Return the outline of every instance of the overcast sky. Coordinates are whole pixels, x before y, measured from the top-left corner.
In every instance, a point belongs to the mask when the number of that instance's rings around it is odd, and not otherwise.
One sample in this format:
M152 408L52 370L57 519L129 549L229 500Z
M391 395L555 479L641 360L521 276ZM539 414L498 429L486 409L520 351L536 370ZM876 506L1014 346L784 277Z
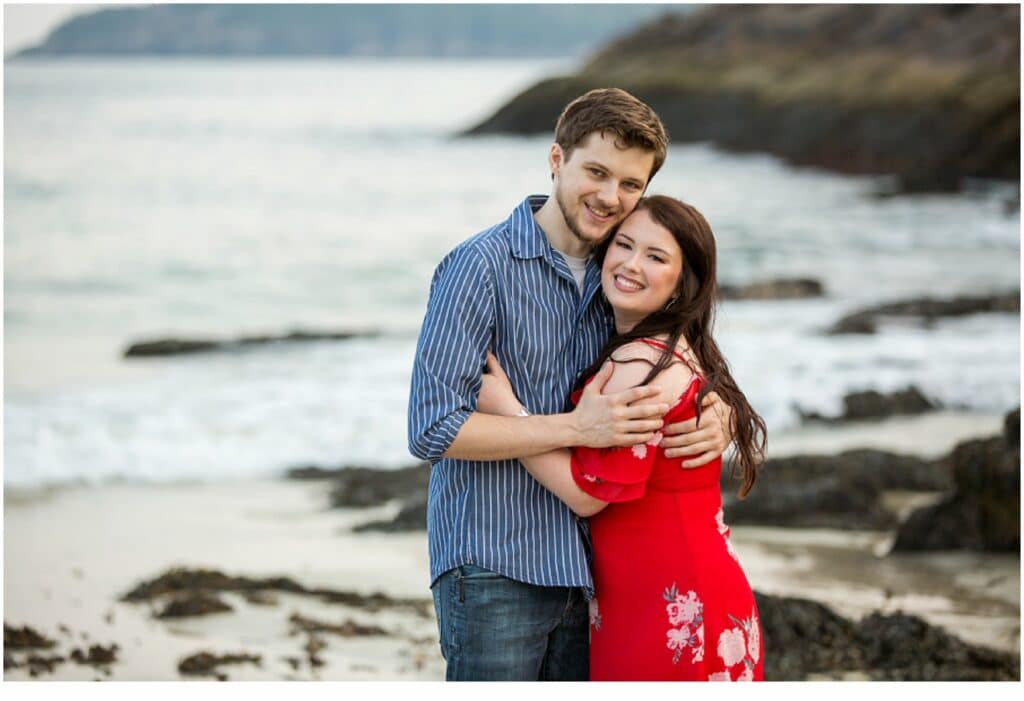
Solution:
M87 13L104 6L103 4L88 3L78 4L24 4L4 3L4 55L41 42L50 31L67 19L77 14Z

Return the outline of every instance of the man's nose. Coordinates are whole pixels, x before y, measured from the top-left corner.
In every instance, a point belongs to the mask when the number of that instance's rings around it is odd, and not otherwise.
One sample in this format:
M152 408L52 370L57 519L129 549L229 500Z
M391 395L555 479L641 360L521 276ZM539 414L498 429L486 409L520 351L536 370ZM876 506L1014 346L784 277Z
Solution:
M609 207L613 207L617 203L618 195L618 185L609 179L601 185L602 186L598 192L598 196L602 204Z

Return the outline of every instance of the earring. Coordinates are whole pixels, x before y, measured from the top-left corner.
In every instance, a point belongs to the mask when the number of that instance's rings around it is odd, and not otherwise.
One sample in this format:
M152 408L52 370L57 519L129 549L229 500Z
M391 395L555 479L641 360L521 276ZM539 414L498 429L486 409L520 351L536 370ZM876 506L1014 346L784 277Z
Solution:
M664 308L666 310L670 309L678 299L678 295L676 295L671 298L666 304Z

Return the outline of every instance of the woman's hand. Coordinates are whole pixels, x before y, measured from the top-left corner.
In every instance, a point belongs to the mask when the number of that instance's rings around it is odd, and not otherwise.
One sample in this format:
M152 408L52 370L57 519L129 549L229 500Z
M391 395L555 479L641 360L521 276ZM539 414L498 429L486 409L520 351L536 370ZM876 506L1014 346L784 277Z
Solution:
M482 413L504 416L517 416L523 408L516 396L509 380L503 369L495 356L489 352L487 356L487 373L482 374L482 383L478 399L477 410Z

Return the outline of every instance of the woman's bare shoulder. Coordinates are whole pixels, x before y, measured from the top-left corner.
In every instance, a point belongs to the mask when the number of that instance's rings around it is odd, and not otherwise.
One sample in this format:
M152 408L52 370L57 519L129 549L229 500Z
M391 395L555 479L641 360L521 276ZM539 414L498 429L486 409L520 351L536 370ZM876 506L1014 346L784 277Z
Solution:
M637 386L643 381L664 353L662 349L637 340L624 345L613 353L614 370L604 389L604 393L616 392ZM658 396L651 399L649 403L664 401L674 401L685 389L693 374L688 366L673 357L673 362L650 381L650 385L659 387L661 391Z

